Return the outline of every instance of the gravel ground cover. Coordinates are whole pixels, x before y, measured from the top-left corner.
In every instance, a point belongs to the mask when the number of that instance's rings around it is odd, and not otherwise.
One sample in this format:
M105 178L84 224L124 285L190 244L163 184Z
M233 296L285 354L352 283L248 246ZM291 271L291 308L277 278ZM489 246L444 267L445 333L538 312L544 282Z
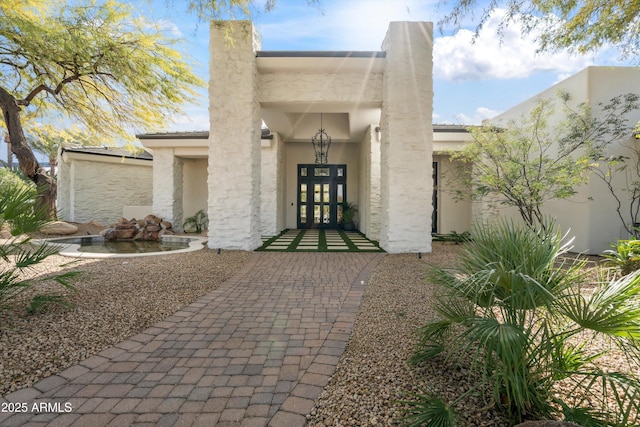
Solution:
M431 306L434 288L426 283L426 273L429 265L452 266L463 246L446 243L434 242L432 253L419 257L413 254L387 255L371 277L358 313L350 341L333 377L317 401L316 406L308 417L307 426L384 426L396 424L401 417L404 406L398 401L411 399L410 393L424 389L441 388L451 397L455 397L465 390L468 374L464 372L450 372L435 365L419 370L408 365L407 361L413 353L417 341L416 330L427 322L436 318ZM506 426L498 414L486 410L480 411L480 402L465 401L471 415L466 421L472 426Z
M473 381L465 369L456 370L444 365L440 366L435 362L419 368L410 366L407 362L413 354L417 342L416 329L437 318L431 303L436 289L426 281L426 274L430 265L453 266L463 246L450 243L433 242L433 253L423 254L422 258L410 254L387 255L371 277L357 316L350 341L330 382L316 402L316 406L308 417L307 425L316 427L333 426L378 426L397 425L403 414L405 407L400 400L414 400L410 394L425 390L441 392L448 401L452 401L470 388L469 381ZM509 426L508 422L496 411L486 407L480 399L470 397L459 402L456 408L465 418L461 420L464 426ZM603 365L613 368L620 368L624 362L624 356L612 351ZM596 268L601 258L587 256L588 280L597 280ZM597 348L605 348L603 343L591 342ZM587 290L593 287L587 284Z
M0 396L31 384L42 378L60 371L134 334L169 315L215 288L242 267L249 254L245 252L224 251L220 254L206 249L192 253L123 259L75 261L69 258L54 256L30 274L40 276L65 269L75 269L84 271L76 282L79 292L67 296L77 306L71 310L60 308L30 317L21 306L0 318L3 331L0 335ZM399 401L412 399L410 393L421 389L442 390L450 398L455 398L468 388L469 374L464 371L452 371L436 364L418 369L407 365L417 342L416 329L435 318L431 305L435 289L425 281L429 265L452 266L464 246L435 242L432 253L419 257L414 254L387 255L372 276L362 301L350 341L333 377L321 395L308 418L308 426L359 426L394 425L401 418L404 407ZM480 401L467 399L461 403L468 417L463 421L469 426L508 426L497 412L483 408ZM58 284L46 283L45 289L60 289ZM60 266L71 261L72 265Z
M203 249L195 252L147 257L108 259L101 260L89 259L77 260L56 255L48 258L29 273L30 277L42 277L57 272L78 270L82 272L73 282L78 292L69 292L50 279L36 286L33 291L63 294L76 306L71 309L56 306L45 313L30 315L24 310L33 294L31 290L20 297L13 310L0 315L0 396L32 384L38 380L61 371L139 332L170 315L214 289L240 269L248 258L248 253L239 251L223 251L218 255L215 250ZM0 272L3 266L0 260Z

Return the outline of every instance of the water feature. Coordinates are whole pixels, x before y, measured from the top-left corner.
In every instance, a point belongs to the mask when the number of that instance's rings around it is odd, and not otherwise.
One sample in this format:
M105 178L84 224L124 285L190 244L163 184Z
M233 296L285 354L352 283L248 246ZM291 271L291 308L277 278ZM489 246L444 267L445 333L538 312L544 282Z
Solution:
M75 257L95 258L118 257L147 256L164 254L169 253L177 253L188 252L202 249L206 242L206 238L198 237L174 236L162 236L161 240L155 241L121 240L117 241L106 241L102 236L96 235L85 236L47 239L45 243L55 244L60 246L60 255Z

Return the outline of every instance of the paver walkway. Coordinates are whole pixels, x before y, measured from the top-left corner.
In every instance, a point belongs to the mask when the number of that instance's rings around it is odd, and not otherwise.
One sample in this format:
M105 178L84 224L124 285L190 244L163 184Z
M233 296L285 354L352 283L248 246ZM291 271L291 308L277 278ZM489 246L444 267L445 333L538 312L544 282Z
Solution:
M255 252L241 271L217 289L161 322L133 337L56 375L44 379L33 386L10 394L0 401L4 409L23 410L24 413L0 413L0 426L40 425L65 426L193 425L214 426L302 426L316 399L333 373L347 343L362 295L370 274L384 255L379 253L277 253Z

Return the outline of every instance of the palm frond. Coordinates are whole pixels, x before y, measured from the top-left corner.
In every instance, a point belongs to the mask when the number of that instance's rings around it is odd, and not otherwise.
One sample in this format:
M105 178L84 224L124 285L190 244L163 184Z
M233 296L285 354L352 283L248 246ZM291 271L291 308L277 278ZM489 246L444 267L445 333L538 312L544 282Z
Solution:
M455 427L457 424L458 417L454 410L442 399L431 393L421 389L421 393L411 393L415 400L402 401L398 402L407 405L409 409L405 410L405 414L401 420L401 426L408 427Z

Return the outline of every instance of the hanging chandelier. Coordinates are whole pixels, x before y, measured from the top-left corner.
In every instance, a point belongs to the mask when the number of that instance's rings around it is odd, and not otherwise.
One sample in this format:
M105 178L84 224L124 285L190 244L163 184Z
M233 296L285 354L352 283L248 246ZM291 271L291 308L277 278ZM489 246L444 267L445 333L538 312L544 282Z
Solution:
M316 134L311 138L315 154L315 163L320 165L324 165L328 163L328 153L331 143L331 139L325 131L322 126L322 112L320 115L320 128Z

